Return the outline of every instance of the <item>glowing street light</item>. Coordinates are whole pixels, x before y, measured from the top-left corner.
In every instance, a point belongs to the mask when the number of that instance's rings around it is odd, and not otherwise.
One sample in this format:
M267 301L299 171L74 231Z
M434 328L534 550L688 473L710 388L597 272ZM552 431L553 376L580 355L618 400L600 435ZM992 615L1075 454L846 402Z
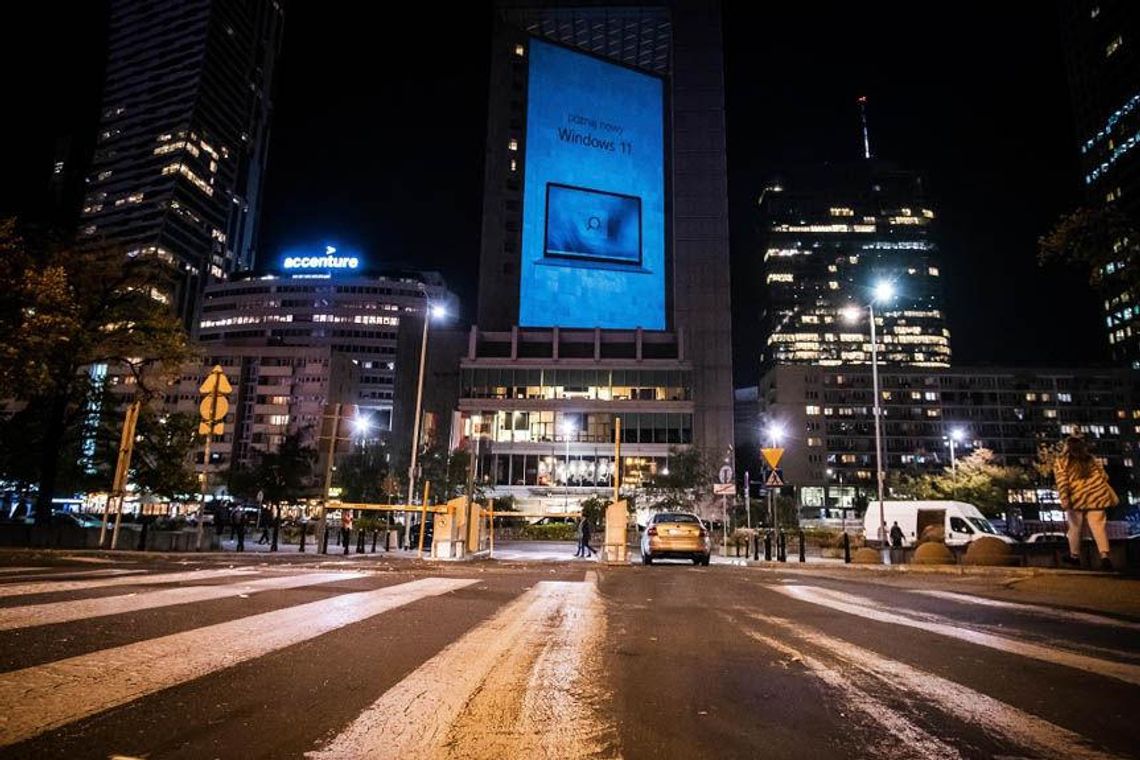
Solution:
M771 422L767 428L767 434L772 443L773 447L778 447L782 442L785 436L785 430L782 424L775 422Z
M966 435L965 431L961 428L955 428L950 431L948 438L949 442L952 471L952 475L956 477L956 465L955 444L960 443L965 439Z
M770 192L775 193L779 193L783 191L783 187L778 182L764 187L758 199L758 206L762 206L766 195Z
M358 415L352 420L353 428L356 434L362 438L366 438L372 427L372 421L370 417L366 415Z

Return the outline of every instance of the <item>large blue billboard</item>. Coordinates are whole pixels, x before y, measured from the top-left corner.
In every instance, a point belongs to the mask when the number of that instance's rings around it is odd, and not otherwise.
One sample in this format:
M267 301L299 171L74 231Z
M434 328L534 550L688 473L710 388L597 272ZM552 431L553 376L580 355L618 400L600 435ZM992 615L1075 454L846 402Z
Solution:
M663 85L661 79L534 39L529 45L529 74L520 290L520 326L541 326L662 329L666 328Z

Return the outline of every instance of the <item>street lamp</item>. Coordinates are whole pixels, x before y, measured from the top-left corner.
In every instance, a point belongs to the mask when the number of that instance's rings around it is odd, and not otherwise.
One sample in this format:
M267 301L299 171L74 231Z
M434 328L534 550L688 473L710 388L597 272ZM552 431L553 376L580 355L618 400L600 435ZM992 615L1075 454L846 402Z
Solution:
M758 206L762 205L766 196L769 192L778 193L783 192L783 187L778 182L764 187L758 199Z
M577 429L576 425L571 419L564 417L560 425L560 429L565 441L565 486L566 490L564 496L564 511L568 511L568 502L570 482L570 439L575 433Z
M420 440L423 387L424 383L429 326L432 319L444 319L447 315L446 308L441 305L428 303L425 296L425 309L421 345L414 419L410 463L408 471L408 491L406 504L410 506L413 502L415 485L415 476ZM407 524L408 514L405 510L404 517L405 526ZM408 531L405 531L405 538L407 539Z
M880 521L878 534L885 564L889 564L889 553L886 540L887 533L885 524L884 495L884 474L881 419L882 415L878 373L878 358L876 328L874 306L876 302L883 303L892 299L895 294L894 284L886 279L875 284L872 291L873 296L867 305L870 332L873 388L873 407L875 438L877 489ZM852 322L857 321L861 313L861 308L853 305L844 309L843 314L847 321Z
M952 469L952 473L956 478L956 460L955 447L956 443L961 443L965 438L965 431L960 428L955 428L951 430L948 438L949 442Z
M353 420L353 428L356 434L361 437L362 440L366 439L372 427L372 421L369 416L358 414Z

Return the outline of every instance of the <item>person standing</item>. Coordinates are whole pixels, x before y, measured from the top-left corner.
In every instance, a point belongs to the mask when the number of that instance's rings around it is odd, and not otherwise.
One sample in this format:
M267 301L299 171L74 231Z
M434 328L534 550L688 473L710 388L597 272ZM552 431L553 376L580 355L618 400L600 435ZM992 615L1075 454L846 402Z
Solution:
M236 534L236 552L244 552L244 542L246 526L246 516L244 510L239 510L234 517L234 530Z
M1065 439L1061 453L1054 461L1054 476L1061 505L1067 515L1069 554L1061 560L1071 566L1080 566L1080 551L1083 526L1087 524L1099 550L1101 570L1112 571L1113 566L1109 557L1110 547L1106 529L1107 510L1116 506L1120 499L1111 486L1103 466L1092 454L1086 441L1082 438L1071 436Z
M894 521L890 531L890 538L891 546L897 549L903 547L903 543L905 538L904 533L897 521Z

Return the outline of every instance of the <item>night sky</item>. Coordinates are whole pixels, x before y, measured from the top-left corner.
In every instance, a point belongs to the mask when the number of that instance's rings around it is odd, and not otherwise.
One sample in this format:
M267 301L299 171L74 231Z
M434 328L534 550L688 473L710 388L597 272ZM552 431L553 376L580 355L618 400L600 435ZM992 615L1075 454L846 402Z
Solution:
M734 284L737 385L755 384L755 325L760 304L754 208L756 193L782 166L857 157L862 149L854 98L867 94L874 154L925 173L938 215L955 363L1018 364L1081 364L1106 362L1107 348L1096 302L1080 272L1041 270L1034 261L1035 241L1057 215L1080 201L1075 142L1053 4L933 3L826 4L820 3L728 4L725 13L729 183ZM360 247L373 262L440 269L462 298L466 318L473 317L479 245L490 21L486 3L467 3L458 11L427 4L401 6L402 19L376 27L343 2L296 2L288 5L262 221L262 257L301 242L327 239ZM50 172L54 136L93 134L104 62L102 2L41 9L0 23L20 44L6 44L4 65L13 89L6 102L23 106L0 126L7 155L0 181L0 212L11 213L33 205Z

